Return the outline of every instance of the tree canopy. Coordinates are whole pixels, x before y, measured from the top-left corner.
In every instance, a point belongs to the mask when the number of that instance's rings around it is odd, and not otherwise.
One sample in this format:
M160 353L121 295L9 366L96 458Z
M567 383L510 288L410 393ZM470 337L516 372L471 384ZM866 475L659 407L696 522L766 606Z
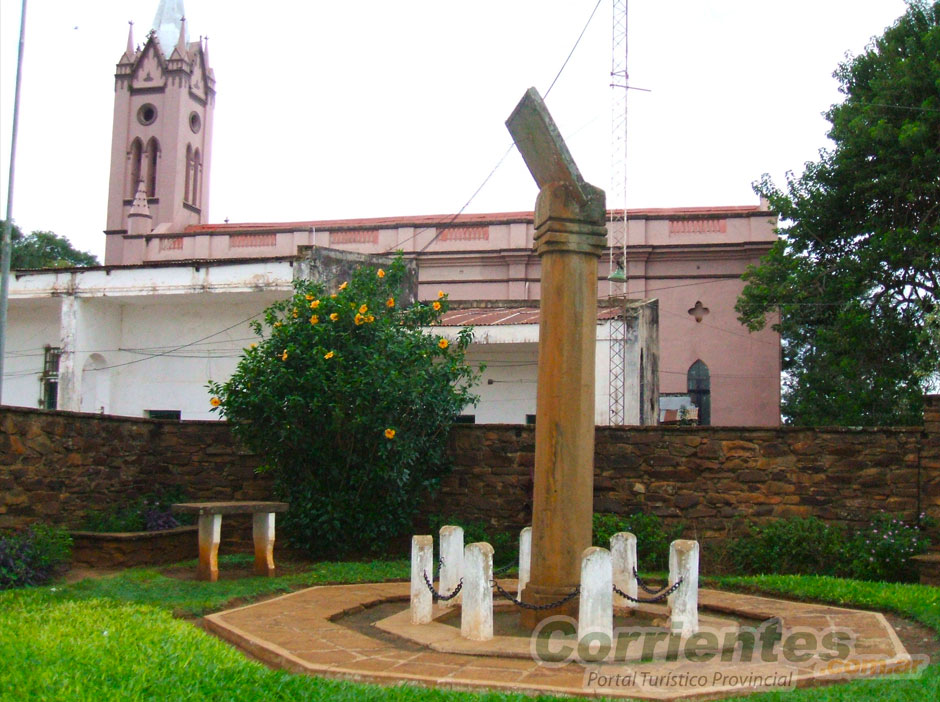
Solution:
M834 73L845 99L827 111L833 147L820 151L819 161L807 163L801 176L787 175L786 188L778 188L765 173L754 189L768 198L781 219L780 237L759 266L750 268L745 275L746 286L736 305L740 321L754 331L771 322L783 340L783 414L792 423L860 425L920 423L925 388L936 382L940 352L936 331L940 277L940 1L909 0L907 11L860 55L846 59Z
M226 383L209 382L212 407L231 422L236 435L264 459L265 467L273 471L276 490L292 506L281 521L290 544L317 555L333 555L380 547L409 529L415 512L451 467L446 448L451 424L464 407L477 401L471 389L480 377L464 358L473 334L464 327L454 341L424 330L439 323L449 304L443 290L434 301L408 304L405 284L407 270L400 255L387 269L363 266L347 281L328 288L319 282L297 280L293 297L272 305L251 325L259 340L246 349L236 370Z
M98 259L92 254L75 249L67 238L48 231L34 231L28 235L24 235L17 225L13 224L11 228L11 269L32 269L98 265ZM0 220L1 228L4 220Z

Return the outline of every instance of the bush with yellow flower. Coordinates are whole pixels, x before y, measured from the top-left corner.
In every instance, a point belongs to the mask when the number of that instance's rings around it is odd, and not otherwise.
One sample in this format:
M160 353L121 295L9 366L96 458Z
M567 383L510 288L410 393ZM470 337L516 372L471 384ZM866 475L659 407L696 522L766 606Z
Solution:
M260 340L246 349L233 376L225 383L209 382L212 408L227 419L246 446L264 458L264 468L274 472L277 495L292 505L279 524L290 543L317 556L361 552L367 544L380 545L409 531L416 509L450 469L445 443L455 416L478 400L472 391L480 373L465 360L473 332L466 328L450 341L425 329L439 323L449 304L443 292L433 302L407 304L406 267L400 255L389 267L361 267L351 278L328 287L312 281L296 281L294 297L271 305L252 326ZM294 315L295 309L317 310L313 316Z

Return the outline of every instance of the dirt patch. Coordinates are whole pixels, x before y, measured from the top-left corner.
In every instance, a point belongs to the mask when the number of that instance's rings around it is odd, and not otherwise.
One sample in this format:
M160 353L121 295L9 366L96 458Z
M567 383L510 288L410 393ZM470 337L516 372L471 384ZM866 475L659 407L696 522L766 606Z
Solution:
M255 576L252 562L246 562L235 564L219 564L218 580L237 580ZM196 581L197 570L195 565L174 565L162 568L158 571L164 576L186 581ZM281 576L299 574L309 571L311 566L310 562L283 560L276 560L276 575Z
M908 620L891 613L883 613L885 617L898 634L898 636L908 652L913 655L922 654L929 656L931 664L940 661L940 634L922 624Z

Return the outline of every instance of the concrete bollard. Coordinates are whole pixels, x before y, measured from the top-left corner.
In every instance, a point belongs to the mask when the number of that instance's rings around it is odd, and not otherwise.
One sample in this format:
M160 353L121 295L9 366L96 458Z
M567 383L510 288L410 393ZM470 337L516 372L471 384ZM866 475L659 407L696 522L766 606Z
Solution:
M637 560L637 540L634 534L627 532L620 532L611 536L610 547L613 575L613 583L622 591L634 598L638 597L638 589L634 570L638 569ZM613 597L613 604L617 607L636 607L637 603L614 592Z
M463 638L478 641L486 641L493 638L493 599L491 586L493 570L493 547L484 541L467 545L464 551L464 584L462 589L461 626L461 634Z
M583 551L581 565L580 595L578 617L578 635L579 645L590 634L592 639L596 638L602 642L605 635L608 646L613 639L613 615L612 584L613 580L611 556L609 550L599 547L590 547ZM588 646L586 641L583 645Z
M518 586L517 599L521 600L523 591L528 582L530 577L531 555L531 539L532 527L526 527L521 530L519 540L519 556L518 579Z
M463 527L448 525L440 528L440 554L442 561L440 570L438 590L440 594L445 596L450 594L455 590L463 576L464 538L464 532ZM440 600L440 605L444 607L452 607L460 602L461 595L459 594L451 600Z
M673 633L689 636L698 632L698 610L697 606L699 563L699 545L697 541L687 540L676 540L671 543L669 559L669 581L670 585L682 578L682 584L668 598L671 614L670 627Z
M433 537L429 535L415 535L412 539L410 603L411 620L412 624L425 624L430 622L432 618L433 599L424 578L426 572L429 579L433 576Z

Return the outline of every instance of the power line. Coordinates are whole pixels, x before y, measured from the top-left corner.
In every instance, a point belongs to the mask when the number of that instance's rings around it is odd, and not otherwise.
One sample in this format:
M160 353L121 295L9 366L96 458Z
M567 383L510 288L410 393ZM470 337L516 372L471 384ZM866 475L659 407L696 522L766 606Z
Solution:
M114 364L97 368L87 369L97 371L106 370L119 367L127 366L167 355L207 340L246 323L263 314L263 311L254 314L247 318L214 333L201 338L195 341L180 345L165 352L158 353L122 363Z
M444 232L449 230L461 215L485 186L515 148L515 143L512 143L496 164L456 214L447 222L443 228L438 228L435 234L417 253L422 253L436 241ZM578 46L602 1L598 0L582 30L544 95L546 98L553 88L564 71L570 59ZM421 234L431 229L431 227L424 227L405 239L397 242L391 247L381 253L389 253L403 244L414 239Z

